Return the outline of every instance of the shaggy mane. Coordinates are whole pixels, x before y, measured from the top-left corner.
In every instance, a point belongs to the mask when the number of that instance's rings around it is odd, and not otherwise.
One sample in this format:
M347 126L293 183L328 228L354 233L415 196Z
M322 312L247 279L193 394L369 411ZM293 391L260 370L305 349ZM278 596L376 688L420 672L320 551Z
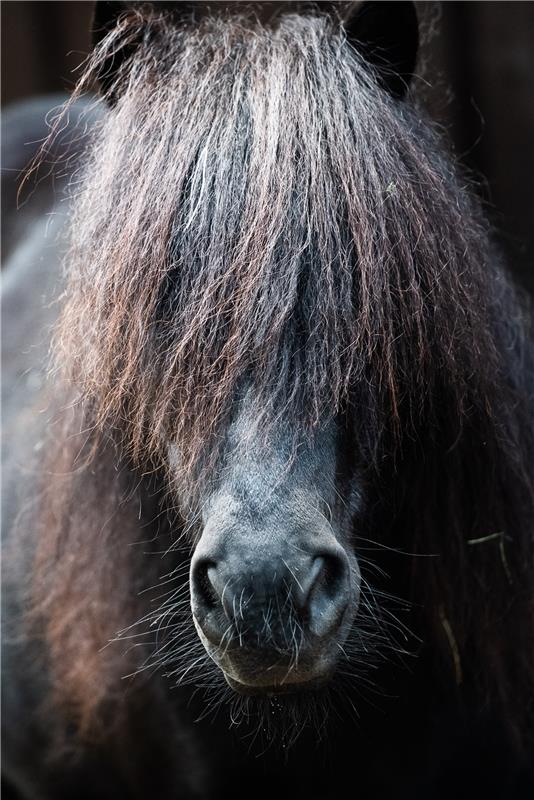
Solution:
M444 384L450 393L447 407L461 418L476 385L478 407L490 409L488 399L503 368L487 320L493 315L494 270L481 222L418 113L386 96L333 19L282 15L274 28L265 28L251 18L209 17L191 27L174 27L170 16L145 16L139 11L125 16L93 55L80 87L91 84L109 60L143 33L138 47L126 59L107 94L118 99L95 144L72 226L72 250L68 263L68 301L58 337L58 360L94 405L99 425L119 427L136 458L144 461L167 440L176 442L184 456L184 469L193 468L226 422L239 386L247 379L256 389L257 418L263 423L288 415L310 430L350 401L366 410L376 439L384 426L400 422L400 405L432 409Z
M107 92L111 105L88 158L73 217L64 311L55 337L55 364L84 399L84 428L115 437L120 450L142 468L163 463L163 445L172 440L181 450L183 480L196 481L215 451L242 385L254 385L257 423L267 433L279 420L298 419L309 436L330 417L343 413L354 421L355 448L369 469L397 484L399 500L387 536L414 551L442 554L438 560L413 561L413 596L423 605L432 643L443 652L450 674L473 685L485 703L501 702L512 727L524 733L526 700L533 685L533 516L532 365L527 345L526 316L500 268L478 209L419 108L389 97L344 34L339 20L319 14L281 14L272 25L262 25L251 15L211 15L192 24L175 24L172 15L140 9L125 14L90 58L74 98L94 82L122 52L124 59ZM47 605L66 662L74 633L58 623L65 596L47 580ZM95 548L95 543L77 534L69 550ZM54 553L53 532L44 545Z

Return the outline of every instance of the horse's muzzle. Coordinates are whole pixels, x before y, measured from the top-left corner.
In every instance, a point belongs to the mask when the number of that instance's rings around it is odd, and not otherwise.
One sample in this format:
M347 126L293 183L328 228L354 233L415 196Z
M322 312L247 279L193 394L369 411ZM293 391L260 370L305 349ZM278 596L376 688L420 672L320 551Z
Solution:
M208 653L223 671L230 685L239 692L280 690L284 688L294 690L326 680L333 671L342 645L355 615L359 594L359 573L352 567L343 548L330 533L314 537L314 547L289 545L286 541L272 537L271 541L246 543L242 537L208 537L207 543L201 540L191 563L191 595L194 620L201 639Z

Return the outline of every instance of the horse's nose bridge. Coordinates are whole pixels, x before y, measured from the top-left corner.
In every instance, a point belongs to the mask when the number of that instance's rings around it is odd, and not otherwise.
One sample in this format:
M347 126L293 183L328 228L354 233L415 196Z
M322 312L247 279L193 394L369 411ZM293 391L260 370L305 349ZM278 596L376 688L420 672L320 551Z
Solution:
M303 516L293 503L254 505L249 504L246 497L238 499L231 497L213 507L205 522L204 530L197 547L198 554L203 553L204 557L219 562L225 562L233 575L248 575L260 585L273 583L298 571L316 548L318 539L325 541L335 539L329 525L320 515Z
M219 516L209 520L195 552L194 560L202 560L209 564L218 565L217 590L221 593L231 585L232 591L266 597L277 593L290 583L301 584L300 575L308 569L309 563L314 556L314 536L307 541L306 528L289 519L284 527L278 520L268 517L259 524L257 520L253 523L247 514L237 520L234 515ZM225 584L218 586L224 576Z

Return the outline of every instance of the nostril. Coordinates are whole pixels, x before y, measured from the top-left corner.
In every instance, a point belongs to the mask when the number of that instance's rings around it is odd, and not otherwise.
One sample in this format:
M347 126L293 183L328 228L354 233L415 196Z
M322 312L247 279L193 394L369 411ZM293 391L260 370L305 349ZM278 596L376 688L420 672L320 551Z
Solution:
M216 566L215 562L207 559L198 561L194 567L192 577L192 585L194 601L196 606L200 606L206 611L212 610L218 606L219 599L209 574L216 570Z
M349 600L350 589L349 584L349 570L346 558L336 554L327 553L316 557L312 566L313 582L310 587L308 598L309 631L318 636L324 636L340 624Z
M345 587L347 575L346 563L340 556L328 554L320 557L323 563L323 567L319 577L324 593L330 599L335 599Z

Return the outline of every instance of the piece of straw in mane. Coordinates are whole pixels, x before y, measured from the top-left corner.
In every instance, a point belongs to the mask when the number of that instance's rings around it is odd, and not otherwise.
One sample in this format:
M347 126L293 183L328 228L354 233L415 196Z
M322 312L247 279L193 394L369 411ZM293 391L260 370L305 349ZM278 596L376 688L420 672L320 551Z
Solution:
M171 15L140 10L125 15L93 54L74 97L90 86L114 53L124 49L127 56L108 92L114 101L88 159L72 222L64 310L56 333L55 364L85 399L80 427L101 435L145 470L162 463L167 441L179 446L183 481L194 481L214 453L244 385L253 387L251 413L266 436L283 419L298 420L307 434L341 411L353 422L354 448L364 466L381 470L393 455L407 460L390 481L404 486L403 509L393 521L424 552L443 552L438 567L413 563L413 584L426 604L437 644L451 656L438 608L443 608L456 644L480 670L477 692L499 698L515 726L524 713L525 689L533 671L526 648L533 634L525 608L532 598L532 437L527 408L521 311L489 247L488 230L420 111L387 96L334 17L282 14L271 27L262 25L251 15L209 16L192 25L175 25ZM78 638L75 627L61 622L67 583L50 581L55 553L85 552L80 571L94 553L75 524L77 510L63 514L60 533L43 535L38 565L41 606L49 616L55 654L63 653L63 687L89 720L103 702L116 675L124 674L124 664L101 664L102 681L72 670ZM515 590L488 550L468 548L465 541L500 530L515 539L508 553ZM92 589L99 625L116 564L102 555ZM118 620L125 625L133 619L119 596L98 641L101 648ZM113 479L113 462L102 459L94 497ZM502 623L503 598L518 611ZM110 541L111 531L99 540L104 553ZM66 489L55 500L69 504ZM87 627L92 609L82 609ZM521 644L511 652L508 637Z

